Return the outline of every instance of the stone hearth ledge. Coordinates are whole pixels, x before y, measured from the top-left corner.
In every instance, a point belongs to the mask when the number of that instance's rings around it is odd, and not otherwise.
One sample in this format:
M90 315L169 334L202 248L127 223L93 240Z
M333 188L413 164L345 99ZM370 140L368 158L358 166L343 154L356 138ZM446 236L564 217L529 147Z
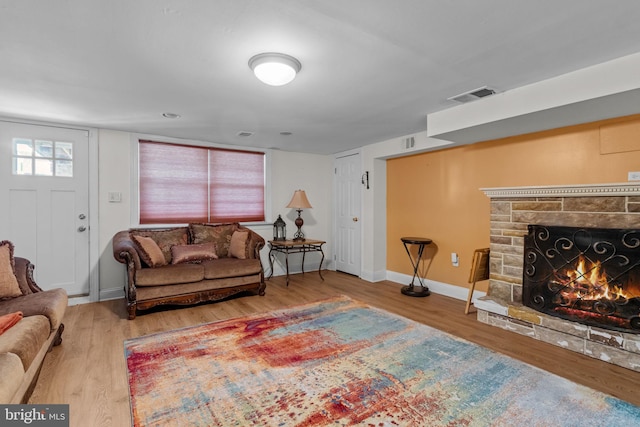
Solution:
M477 318L480 322L514 332L610 363L640 372L640 335L607 330L557 318L534 310L521 304L509 302L489 296L484 296L473 302L477 310Z

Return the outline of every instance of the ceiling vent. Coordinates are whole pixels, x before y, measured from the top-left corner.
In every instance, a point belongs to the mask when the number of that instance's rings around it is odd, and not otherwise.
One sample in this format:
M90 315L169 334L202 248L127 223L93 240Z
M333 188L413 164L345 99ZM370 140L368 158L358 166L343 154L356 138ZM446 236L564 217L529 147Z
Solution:
M465 103L489 96L493 95L497 92L493 89L485 86L480 88L469 91L446 99L454 102L455 101L461 103Z

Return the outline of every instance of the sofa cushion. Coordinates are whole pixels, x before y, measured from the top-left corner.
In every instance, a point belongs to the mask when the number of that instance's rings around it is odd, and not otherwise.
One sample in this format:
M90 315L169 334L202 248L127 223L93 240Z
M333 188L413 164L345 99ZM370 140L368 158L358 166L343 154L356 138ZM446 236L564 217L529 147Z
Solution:
M22 292L17 281L15 273L15 265L13 255L13 244L9 241L5 240L0 242L0 299L11 298L21 296Z
M10 300L0 301L0 315L21 311L25 318L37 315L43 315L49 319L50 327L51 331L57 330L61 323L68 304L68 299L66 291L60 288L44 291L21 296Z
M247 242L249 235L249 230L241 231L237 230L232 234L229 251L229 256L234 258L243 259L248 258L247 253L248 247Z
M191 264L185 263L181 264L170 265L156 268L143 268L136 271L135 276L136 285L140 287L148 286L169 285L184 283L188 283L200 281L204 278L204 267L200 264Z
M136 235L135 234L131 236L140 257L149 267L159 267L167 264L167 262L162 251L155 241L152 238Z
M237 223L213 224L199 223L193 223L188 225L192 244L198 244L215 242L217 246L217 254L219 258L227 257L233 233L240 225Z
M259 259L247 259L221 258L217 260L204 261L202 265L204 268L204 275L205 279L219 279L252 275L262 272L262 269Z
M0 353L0 377L2 384L0 388L0 403L7 403L11 402L14 395L21 385L25 371L22 363L20 359L16 354L10 353Z
M172 264L177 264L191 262L200 262L205 260L216 259L218 258L216 246L216 243L205 243L201 244L181 245L175 245L171 248L172 258Z
M130 235L137 235L153 239L161 250L165 258L166 264L171 264L171 247L174 245L186 245L188 242L188 227L178 227L176 228L158 230L148 229L134 229L130 231Z
M45 316L39 315L24 318L13 327L0 336L0 353L12 353L18 355L26 372L38 353L50 335L49 321Z

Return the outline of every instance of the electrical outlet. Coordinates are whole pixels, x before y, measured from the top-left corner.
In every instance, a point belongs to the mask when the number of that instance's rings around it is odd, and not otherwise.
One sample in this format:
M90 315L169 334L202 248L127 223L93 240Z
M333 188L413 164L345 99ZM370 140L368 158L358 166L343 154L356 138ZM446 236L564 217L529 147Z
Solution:
M629 172L628 173L628 181L640 181L640 171L631 171Z
M454 267L458 267L459 265L459 258L457 253L451 253L451 262Z

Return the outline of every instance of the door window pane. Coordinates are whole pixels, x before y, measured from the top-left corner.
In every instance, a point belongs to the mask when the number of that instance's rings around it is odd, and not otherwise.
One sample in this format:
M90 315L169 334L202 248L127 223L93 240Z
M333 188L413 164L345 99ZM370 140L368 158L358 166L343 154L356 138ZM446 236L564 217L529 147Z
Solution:
M18 139L14 139L14 155L21 156L27 156L31 157L33 154L33 140Z
M52 158L53 156L53 141L45 141L37 140L35 143L35 157Z
M33 173L32 158L23 158L15 157L13 164L13 175L32 175Z
M35 175L48 176L53 176L53 161L49 159L35 159Z
M62 159L71 160L73 157L73 144L68 142L55 142L55 155L56 159Z
M73 165L71 161L65 160L55 160L55 175L61 177L73 177Z

